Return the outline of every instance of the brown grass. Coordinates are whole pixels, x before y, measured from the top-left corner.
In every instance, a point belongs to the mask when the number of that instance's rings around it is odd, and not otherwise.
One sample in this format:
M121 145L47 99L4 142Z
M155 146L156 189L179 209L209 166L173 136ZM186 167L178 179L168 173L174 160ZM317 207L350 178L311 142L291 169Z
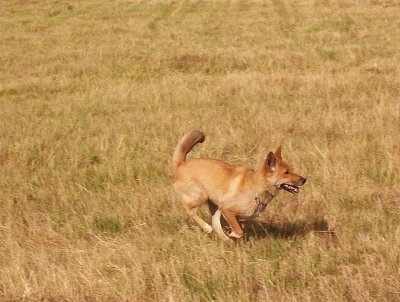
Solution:
M283 0L261 1L0 1L0 301L172 301L400 301L400 260L398 250L400 239L400 131L399 6L396 1L287 1ZM261 156L283 143L283 155L308 181L303 191L294 197L284 192L269 206L261 224L254 224L247 229L247 243L236 247L226 246L214 237L187 227L185 211L171 188L170 158L176 143L183 134L197 127L207 134L206 142L190 155L217 157L230 162L241 161L253 166Z

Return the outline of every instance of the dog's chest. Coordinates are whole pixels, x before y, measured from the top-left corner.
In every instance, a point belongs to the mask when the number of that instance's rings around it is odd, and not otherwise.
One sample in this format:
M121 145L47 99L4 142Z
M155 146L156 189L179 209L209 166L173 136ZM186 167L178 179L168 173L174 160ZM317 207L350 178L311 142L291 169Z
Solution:
M265 190L261 192L244 195L237 199L236 201L234 200L231 201L228 207L234 209L238 216L244 220L249 219L254 219L259 217L265 210L268 204L275 198L278 193L277 190L272 189L271 191Z

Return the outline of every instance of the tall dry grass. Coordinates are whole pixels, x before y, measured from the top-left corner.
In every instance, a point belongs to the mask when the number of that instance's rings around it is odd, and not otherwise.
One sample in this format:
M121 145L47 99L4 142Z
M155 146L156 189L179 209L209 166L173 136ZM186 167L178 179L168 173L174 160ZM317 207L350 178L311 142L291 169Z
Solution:
M400 191L399 187L400 135L399 4L395 1L287 1L283 0L261 1L15 1L0 1L0 301L172 301L396 301L400 299L399 245L400 241ZM236 247L226 246L214 237L187 227L185 212L171 187L170 157L179 137L192 128L203 129L208 140L190 156L211 156L231 162L239 161L254 165L263 154L283 143L283 155L308 181L303 191L295 197L283 192L268 208L262 223L247 229L247 243Z

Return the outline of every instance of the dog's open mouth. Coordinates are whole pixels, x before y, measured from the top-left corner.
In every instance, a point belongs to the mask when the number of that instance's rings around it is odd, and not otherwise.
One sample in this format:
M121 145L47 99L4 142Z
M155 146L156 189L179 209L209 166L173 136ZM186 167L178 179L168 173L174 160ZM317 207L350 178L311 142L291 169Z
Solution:
M299 187L285 183L284 183L280 185L280 189L281 188L291 193L298 193L299 191Z

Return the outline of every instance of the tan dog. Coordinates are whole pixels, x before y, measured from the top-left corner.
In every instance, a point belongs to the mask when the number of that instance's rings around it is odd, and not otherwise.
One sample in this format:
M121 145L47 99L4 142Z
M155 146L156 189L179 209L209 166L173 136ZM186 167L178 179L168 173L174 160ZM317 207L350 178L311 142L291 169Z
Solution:
M174 188L181 195L188 214L205 232L210 233L213 229L219 237L225 241L230 241L230 237L239 238L243 237L243 231L237 219L247 220L259 215L265 208L269 201L273 199L281 189L294 193L298 193L300 188L307 180L293 171L292 167L281 159L281 147L274 153L270 152L263 163L255 170L242 165L232 165L216 159L203 158L186 161L186 156L196 144L204 142L206 136L201 132L196 130L187 134L180 140L173 154L173 169L175 177ZM212 227L197 215L199 207L210 201L218 207L212 218ZM222 229L220 220L221 213L232 229L228 238Z

